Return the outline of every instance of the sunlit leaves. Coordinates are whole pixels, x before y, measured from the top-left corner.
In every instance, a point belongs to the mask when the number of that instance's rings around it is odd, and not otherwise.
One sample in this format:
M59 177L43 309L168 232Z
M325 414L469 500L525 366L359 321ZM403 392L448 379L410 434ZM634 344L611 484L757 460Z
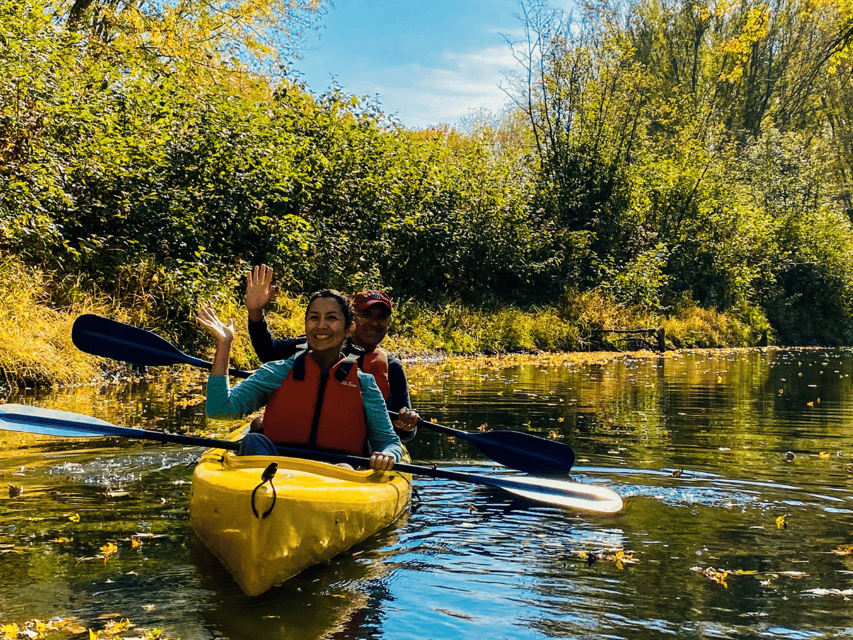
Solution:
M718 584L727 589L728 587L728 582L732 577L757 575L759 572L752 570L743 570L739 569L733 571L711 567L702 568L702 567L695 566L690 569L695 572L700 573L713 582Z
M626 565L636 564L639 560L635 556L634 552L627 551L623 549L607 549L596 552L592 551L574 551L573 555L591 566L600 561L611 563L619 570L624 570Z
M741 79L750 54L755 44L766 37L769 31L769 10L766 4L748 9L744 26L734 39L721 43L721 50L734 55L735 63L730 71L722 73L719 80L727 82L736 82Z
M836 555L850 557L848 556L853 556L853 545L848 544L844 545L839 545L836 549L830 550L830 553Z
M699 567L693 567L692 570L701 573L710 580L720 585L725 588L728 588L727 579L729 575L729 571L716 569L712 567L703 568Z
M12 623L0 624L0 640L18 640L22 639L35 640L40 640L44 638L76 636L86 633L86 628L80 624L79 620L73 619L54 618L47 621L36 619L28 620L20 624Z
M107 620L102 629L94 629L83 624L78 618L54 618L47 621L36 619L29 620L20 624L12 623L0 624L0 640L38 640L54 638L76 637L80 638L84 636L90 640L167 640L168 637L163 629L136 629L130 620L122 617L118 614L105 614L98 617L98 621ZM132 631L133 637L127 634Z
M200 71L210 72L219 67L233 65L237 60L258 59L275 58L287 52L311 22L311 16L320 10L321 0L249 0L202 2L190 0L160 3L144 0L118 4L104 1L69 3L68 26L88 36L90 50L96 53L119 50L134 51L140 56L173 71L187 71L196 66L194 77L202 78Z
M118 552L118 546L113 542L109 542L104 545L100 547L101 555L100 553L99 557L103 558L105 565L109 558Z

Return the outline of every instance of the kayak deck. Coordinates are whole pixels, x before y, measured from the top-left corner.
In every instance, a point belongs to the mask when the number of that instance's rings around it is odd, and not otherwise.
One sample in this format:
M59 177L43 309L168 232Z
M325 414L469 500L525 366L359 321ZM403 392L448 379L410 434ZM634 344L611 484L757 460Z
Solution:
M397 472L356 471L325 463L297 458L265 456L237 456L234 452L213 448L203 455L194 471L190 504L190 519L193 530L232 575L243 591L249 596L258 595L313 565L326 560L375 534L395 521L405 511L411 496L411 475ZM262 474L271 462L277 462L278 470L270 482L263 483Z

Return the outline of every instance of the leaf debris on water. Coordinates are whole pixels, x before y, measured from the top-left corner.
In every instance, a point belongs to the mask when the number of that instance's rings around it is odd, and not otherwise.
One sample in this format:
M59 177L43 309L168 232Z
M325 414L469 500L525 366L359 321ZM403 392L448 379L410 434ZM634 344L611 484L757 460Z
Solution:
M472 616L464 613L452 611L447 609L437 608L435 611L448 615L459 618L469 620L473 620L476 619Z

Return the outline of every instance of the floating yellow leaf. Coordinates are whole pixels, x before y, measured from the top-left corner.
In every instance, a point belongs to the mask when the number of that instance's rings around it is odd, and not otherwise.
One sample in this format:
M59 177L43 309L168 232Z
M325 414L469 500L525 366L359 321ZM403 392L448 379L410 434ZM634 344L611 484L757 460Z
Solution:
M20 631L18 625L14 624L9 624L3 625L2 629L4 637L13 638L17 638Z
M827 459L831 457L831 455L830 453L825 451L821 451L820 453L819 451L819 458L822 459Z
M61 537L50 540L51 543L59 544L63 544L72 542L73 540L72 538L64 537Z
M562 423L566 420L565 419L564 417L561 417L557 418L557 420L558 423Z
M95 632L90 629L88 630L89 634L89 640L99 640L100 632Z
M120 633L122 633L130 629L132 625L128 619L123 619L119 621L112 621L108 622L106 626L104 631L110 635L114 636Z
M101 547L100 548L101 554L104 560L105 565L107 560L118 551L117 545L112 542L109 542Z
M135 536L131 536L130 540L131 544L131 548L135 550L139 548L143 545L143 541L139 538Z
M484 432L488 431L488 424L486 423L484 423L478 427L478 429L480 432Z
M806 403L808 407L812 407L814 406L814 402L808 402Z
M75 514L68 516L68 518L71 522L78 523L80 522L80 518L79 514Z
M726 580L729 574L728 570L719 570L712 567L708 567L704 569L698 567L694 567L694 571L698 571L704 575L709 579L721 585L725 588L729 588Z
M637 562L634 558L633 553L627 553L621 549L612 554L605 554L604 559L614 562L614 563L619 570L624 570L624 564L632 564Z
M848 556L853 555L853 545L840 545L835 549L829 552L836 555L844 556Z
M783 515L776 518L776 524L778 528L783 529L787 529L788 524L787 519L787 515Z

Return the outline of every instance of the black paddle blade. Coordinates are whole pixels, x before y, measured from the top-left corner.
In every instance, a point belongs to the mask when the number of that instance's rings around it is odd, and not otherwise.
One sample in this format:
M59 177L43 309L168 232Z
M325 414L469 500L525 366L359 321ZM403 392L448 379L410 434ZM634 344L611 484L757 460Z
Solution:
M164 339L146 330L92 314L83 314L76 319L72 328L72 340L76 347L87 353L141 366L159 366L185 363L210 368L210 363L188 356Z
M534 474L569 474L576 456L571 448L563 444L528 434L511 431L492 431L484 433L475 433L467 432L464 438L493 460L507 467Z

